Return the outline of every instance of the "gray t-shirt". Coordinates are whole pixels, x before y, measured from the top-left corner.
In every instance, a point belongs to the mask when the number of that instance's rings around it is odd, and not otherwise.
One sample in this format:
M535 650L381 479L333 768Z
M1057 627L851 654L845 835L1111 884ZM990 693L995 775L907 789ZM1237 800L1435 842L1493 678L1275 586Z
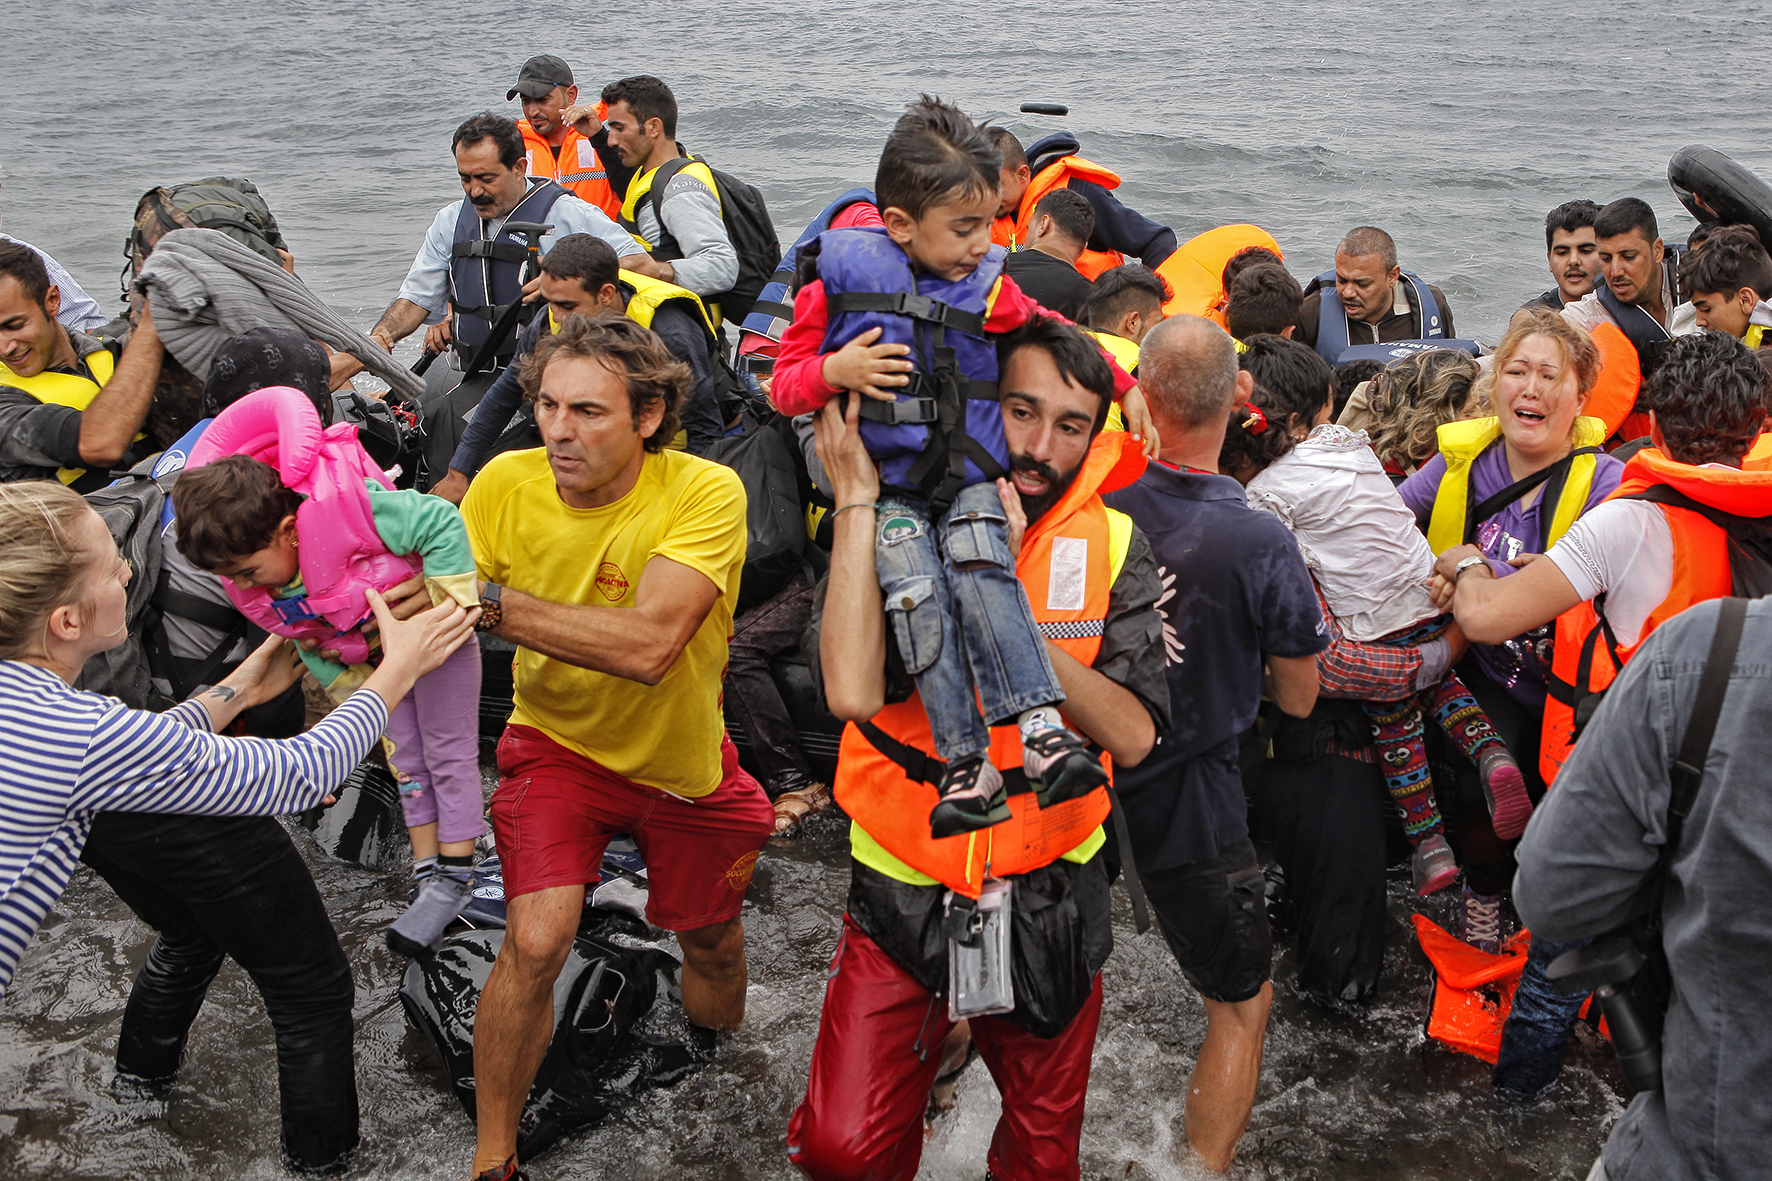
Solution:
M1663 1040L1663 1091L1636 1096L1609 1136L1603 1164L1609 1181L1732 1181L1763 1177L1772 1118L1763 1090L1772 1073L1772 1037L1763 1014L1772 967L1772 806L1764 769L1772 760L1772 601L1752 603L1699 792L1671 862L1671 875L1663 905L1664 941L1675 986ZM1518 849L1514 896L1520 916L1538 938L1560 941L1599 936L1641 913L1644 889L1665 839L1672 765L1681 745L1718 617L1715 601L1696 606L1657 629L1627 664L1533 818Z

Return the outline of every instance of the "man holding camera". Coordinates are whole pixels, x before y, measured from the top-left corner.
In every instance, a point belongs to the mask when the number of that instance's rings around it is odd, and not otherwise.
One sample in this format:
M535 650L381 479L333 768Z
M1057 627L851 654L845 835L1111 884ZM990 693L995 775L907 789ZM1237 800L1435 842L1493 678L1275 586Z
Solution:
M1662 1038L1661 1089L1638 1094L1616 1125L1588 1181L1764 1177L1766 1144L1772 1136L1772 1108L1764 1101L1764 1081L1772 1075L1772 1038L1764 1017L1766 982L1772 978L1772 892L1772 795L1764 790L1772 736L1764 721L1772 702L1772 602L1751 603L1697 795L1672 854L1662 908L1662 939L1674 985ZM1701 604L1657 628L1620 675L1520 841L1513 902L1536 938L1561 942L1604 935L1643 913L1645 891L1666 837L1672 778L1719 614L1715 601Z

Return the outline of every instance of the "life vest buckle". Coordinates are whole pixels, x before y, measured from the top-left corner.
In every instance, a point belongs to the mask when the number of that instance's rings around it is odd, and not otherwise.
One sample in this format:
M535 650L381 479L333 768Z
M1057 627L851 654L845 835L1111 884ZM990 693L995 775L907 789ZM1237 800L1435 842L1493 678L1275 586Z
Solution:
M901 397L890 403L869 399L863 400L859 414L862 419L889 425L912 425L933 423L939 420L938 399L931 397Z

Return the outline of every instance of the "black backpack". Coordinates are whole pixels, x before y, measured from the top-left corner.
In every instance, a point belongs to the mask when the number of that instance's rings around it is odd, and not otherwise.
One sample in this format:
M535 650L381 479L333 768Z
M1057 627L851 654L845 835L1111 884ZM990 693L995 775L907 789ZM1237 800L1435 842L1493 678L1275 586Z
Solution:
M760 423L746 412L744 433L719 440L703 457L730 467L739 474L747 493L747 546L735 615L750 610L780 593L807 565L808 540L804 518L803 461L788 418L778 415Z
M174 474L155 479L149 475L153 461L146 461L114 484L87 494L86 500L105 522L133 573L126 594L127 639L121 646L90 658L74 687L115 697L135 708L165 709L182 700L200 684L209 683L236 645L248 635L249 622L236 610L178 591L169 585L163 562L163 542L160 518ZM169 613L226 633L224 640L194 669L179 677L166 647L163 619ZM171 697L155 693L151 681L157 676L171 683Z
M664 190L675 175L693 161L709 167L718 188L723 222L739 259L739 277L731 289L706 297L704 303L719 303L722 319L738 324L744 320L781 263L782 250L763 197L755 187L698 159L678 157L660 166L653 177L649 195L661 231L653 255L664 260L683 257L683 253L664 225L661 208Z

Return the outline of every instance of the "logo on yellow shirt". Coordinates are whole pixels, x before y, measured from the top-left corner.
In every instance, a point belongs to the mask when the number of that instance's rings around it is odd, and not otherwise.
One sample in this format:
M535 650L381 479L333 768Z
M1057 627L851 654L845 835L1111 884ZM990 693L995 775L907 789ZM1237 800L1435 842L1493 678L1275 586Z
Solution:
M599 566L594 582L598 590L612 602L620 601L628 592L630 583L618 566L611 562L604 562Z

